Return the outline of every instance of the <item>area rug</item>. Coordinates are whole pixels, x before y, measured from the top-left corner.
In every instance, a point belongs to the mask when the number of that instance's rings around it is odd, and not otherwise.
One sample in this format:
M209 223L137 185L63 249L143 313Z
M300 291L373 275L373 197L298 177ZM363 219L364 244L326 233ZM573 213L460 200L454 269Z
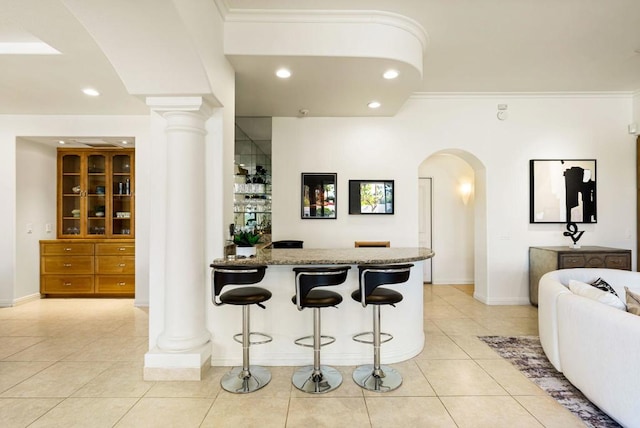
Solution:
M500 336L480 336L479 338L483 341L502 357L509 361L525 375L562 405L578 417L582 419L586 426L596 428L616 428L620 426L591 402L560 373L553 366L547 359L537 336L504 337Z

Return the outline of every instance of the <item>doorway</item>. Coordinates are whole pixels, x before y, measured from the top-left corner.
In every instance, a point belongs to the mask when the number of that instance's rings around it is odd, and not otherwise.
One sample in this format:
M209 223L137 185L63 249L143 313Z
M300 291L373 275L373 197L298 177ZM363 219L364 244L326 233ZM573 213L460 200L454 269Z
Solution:
M483 212L485 198L484 187L484 168L477 158L467 152L452 149L434 153L422 162L419 167L419 227L420 245L430 246L435 252L436 256L431 260L431 265L425 268L425 281L429 280L434 284L460 285L465 287L474 286L473 295L483 302L486 298L486 252L482 249L486 247L486 217Z
M419 239L419 246L433 249L433 242L432 238L433 230L433 177L419 177L419 193L418 197L419 211L418 227ZM428 258L423 265L423 283L433 284L433 258Z

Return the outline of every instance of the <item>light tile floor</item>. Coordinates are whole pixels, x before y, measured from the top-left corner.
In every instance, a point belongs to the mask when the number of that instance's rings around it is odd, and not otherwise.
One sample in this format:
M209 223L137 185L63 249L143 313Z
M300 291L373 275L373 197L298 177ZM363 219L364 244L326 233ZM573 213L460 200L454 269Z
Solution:
M409 361L393 365L403 373L404 383L398 390L385 394L364 392L351 381L352 367L340 367L345 379L341 388L321 396L309 396L292 387L290 381L294 367L272 367L272 382L261 390L249 395L234 395L221 390L218 380L228 368L212 367L201 382L147 382L142 379L143 356L147 349L148 316L146 310L134 307L129 299L49 299L30 302L16 307L0 309L0 424L3 428L14 427L347 427L583 427L582 423L478 339L476 335L537 335L537 309L530 306L487 306L471 298L469 287L424 285L424 324L427 345L422 353Z

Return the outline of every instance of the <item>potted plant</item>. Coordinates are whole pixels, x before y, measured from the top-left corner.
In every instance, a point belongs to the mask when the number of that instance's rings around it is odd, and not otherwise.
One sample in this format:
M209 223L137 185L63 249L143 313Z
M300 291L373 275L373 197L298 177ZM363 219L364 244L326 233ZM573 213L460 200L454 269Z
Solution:
M256 254L256 250L255 245L260 241L261 235L254 229L252 230L247 230L243 231L241 230L234 234L233 240L236 247L236 256L244 256L248 257Z

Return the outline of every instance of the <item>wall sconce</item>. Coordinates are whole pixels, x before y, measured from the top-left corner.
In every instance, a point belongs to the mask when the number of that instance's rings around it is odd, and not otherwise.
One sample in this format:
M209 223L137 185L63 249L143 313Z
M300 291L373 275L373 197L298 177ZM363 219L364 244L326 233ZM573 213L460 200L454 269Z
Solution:
M463 182L459 187L459 192L461 196L462 200L465 205L467 205L468 201L473 189L472 183L468 182Z

